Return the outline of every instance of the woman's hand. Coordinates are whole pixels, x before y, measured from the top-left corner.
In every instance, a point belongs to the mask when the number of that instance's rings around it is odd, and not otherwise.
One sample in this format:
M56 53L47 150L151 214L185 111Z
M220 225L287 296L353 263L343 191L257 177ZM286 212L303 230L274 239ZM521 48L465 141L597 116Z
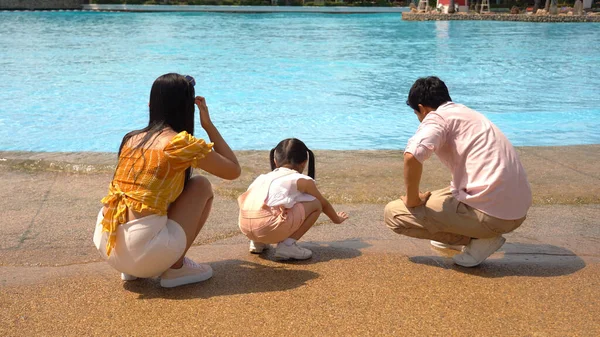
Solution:
M229 180L237 179L241 173L241 168L234 153L211 121L207 105L204 97L200 96L195 96L195 103L198 107L200 112L200 122L202 127L206 132L210 141L214 144L213 149L207 156L198 163L198 167L221 178Z
M345 221L348 217L347 213L343 212L338 212L337 214L338 218L337 221L331 221L336 224L340 224Z
M200 112L200 122L202 127L205 128L212 125L212 121L211 121L208 109L205 98L201 96L196 96L195 99L195 103L197 106Z

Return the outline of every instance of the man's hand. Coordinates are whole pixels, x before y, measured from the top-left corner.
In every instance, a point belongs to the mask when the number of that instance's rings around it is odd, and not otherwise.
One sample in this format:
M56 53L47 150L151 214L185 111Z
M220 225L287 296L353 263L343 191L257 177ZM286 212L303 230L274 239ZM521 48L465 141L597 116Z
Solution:
M401 199L405 204L408 208L411 208L419 206L425 204L431 195L431 191L430 193L429 191L424 193L419 193L419 194L418 198L410 198L410 199L406 196L401 196Z

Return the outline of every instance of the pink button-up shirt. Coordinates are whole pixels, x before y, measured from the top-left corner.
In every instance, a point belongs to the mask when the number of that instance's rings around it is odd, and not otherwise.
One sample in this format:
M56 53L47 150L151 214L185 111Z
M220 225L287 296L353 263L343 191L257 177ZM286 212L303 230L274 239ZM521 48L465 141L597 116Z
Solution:
M510 220L519 219L525 216L532 202L532 195L525 171L514 148L506 137L494 124L481 114L460 104L449 102L442 105L435 111L430 112L423 120L414 136L409 139L405 152L412 154L421 164L434 153L452 172L451 190L454 197L460 201L487 214L501 219Z

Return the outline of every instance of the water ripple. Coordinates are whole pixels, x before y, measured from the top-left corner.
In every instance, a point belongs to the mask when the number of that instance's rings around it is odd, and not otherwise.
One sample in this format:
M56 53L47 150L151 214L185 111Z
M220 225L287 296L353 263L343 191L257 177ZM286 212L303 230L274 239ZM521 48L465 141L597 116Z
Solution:
M398 14L370 15L170 13L18 12L1 12L0 20L0 150L65 151L115 151L123 134L146 123L148 94L153 80L167 71L193 74L198 79L197 92L206 96L215 121L234 149L269 149L283 138L294 136L305 140L310 147L325 149L373 149L402 148L419 123L405 103L408 90L417 77L436 74L446 81L454 100L479 110L500 126L515 145L562 145L600 143L600 24L550 24L495 22L403 22Z

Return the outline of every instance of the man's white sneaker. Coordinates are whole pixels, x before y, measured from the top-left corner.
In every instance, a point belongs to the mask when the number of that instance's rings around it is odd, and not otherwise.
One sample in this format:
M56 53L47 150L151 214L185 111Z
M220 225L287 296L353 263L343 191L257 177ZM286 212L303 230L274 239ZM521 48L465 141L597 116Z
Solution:
M250 240L249 248L249 252L255 254L259 254L261 253L266 249L270 248L270 245L258 242L253 242L255 241Z
M466 267L475 267L481 263L501 247L505 243L506 239L502 236L498 236L493 238L479 239L471 239L470 243L464 248L462 253L453 256L453 259L456 264Z
M462 245L452 245L436 241L432 240L431 239L430 243L433 247L443 249L448 249L460 251L462 250L464 246Z
M126 281L133 281L138 279L137 277L129 274L123 273L121 273L121 280Z
M300 260L304 260L309 258L312 256L312 252L308 249L300 247L294 242L292 245L287 245L284 243L279 243L276 248L275 254L275 258L281 260L295 259Z
M213 273L212 268L207 264L199 264L184 256L183 266L178 269L173 269L171 268L164 272L160 277L160 283L162 287L169 288L203 281L212 277Z

